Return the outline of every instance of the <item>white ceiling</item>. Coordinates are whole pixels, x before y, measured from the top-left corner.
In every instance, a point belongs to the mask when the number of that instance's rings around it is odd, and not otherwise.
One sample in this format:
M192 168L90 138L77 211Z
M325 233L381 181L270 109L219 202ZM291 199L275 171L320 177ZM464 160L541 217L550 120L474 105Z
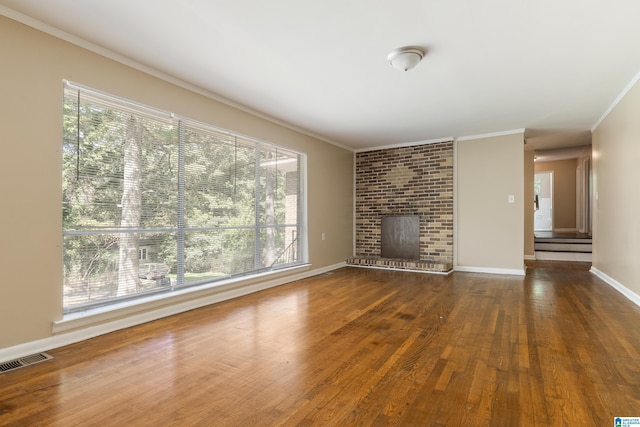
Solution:
M272 0L268 1L228 0L0 0L0 13L41 28L52 27L254 111L321 138L357 150L390 145L492 133L527 128L533 142L542 136L589 131L640 71L640 0L395 0ZM386 55L395 48L413 44L428 50L425 59L414 69L403 73L388 65Z

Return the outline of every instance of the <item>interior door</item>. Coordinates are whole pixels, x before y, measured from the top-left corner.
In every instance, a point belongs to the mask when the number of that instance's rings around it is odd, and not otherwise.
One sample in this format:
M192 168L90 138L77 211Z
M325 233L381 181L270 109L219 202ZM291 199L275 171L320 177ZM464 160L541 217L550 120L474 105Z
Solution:
M544 172L539 172L535 173L534 182L534 197L536 198L534 218L534 231L553 231L553 172L549 171Z

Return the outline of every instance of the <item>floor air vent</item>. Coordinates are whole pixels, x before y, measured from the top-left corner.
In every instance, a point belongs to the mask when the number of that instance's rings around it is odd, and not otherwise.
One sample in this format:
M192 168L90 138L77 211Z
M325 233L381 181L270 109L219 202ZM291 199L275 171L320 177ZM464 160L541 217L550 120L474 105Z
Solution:
M53 359L53 357L46 353L38 353L32 355L6 362L0 363L0 373L6 372L31 365L51 359Z

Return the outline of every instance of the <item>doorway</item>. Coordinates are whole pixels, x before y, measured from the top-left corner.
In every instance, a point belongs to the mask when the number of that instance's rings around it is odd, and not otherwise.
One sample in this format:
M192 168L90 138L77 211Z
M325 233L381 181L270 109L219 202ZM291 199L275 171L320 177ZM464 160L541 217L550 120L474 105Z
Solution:
M535 172L534 181L534 231L553 231L553 171Z
M578 165L576 169L576 229L581 233L591 235L592 221L591 174L591 162L589 157L582 159L578 159Z

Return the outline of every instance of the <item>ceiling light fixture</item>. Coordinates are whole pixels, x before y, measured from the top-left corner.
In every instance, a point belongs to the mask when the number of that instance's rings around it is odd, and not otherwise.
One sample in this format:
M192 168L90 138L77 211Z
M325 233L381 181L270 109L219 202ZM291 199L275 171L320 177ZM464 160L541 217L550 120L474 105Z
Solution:
M403 71L407 71L413 68L423 59L425 53L421 48L411 46L396 49L389 54L387 58L392 66L397 69Z

